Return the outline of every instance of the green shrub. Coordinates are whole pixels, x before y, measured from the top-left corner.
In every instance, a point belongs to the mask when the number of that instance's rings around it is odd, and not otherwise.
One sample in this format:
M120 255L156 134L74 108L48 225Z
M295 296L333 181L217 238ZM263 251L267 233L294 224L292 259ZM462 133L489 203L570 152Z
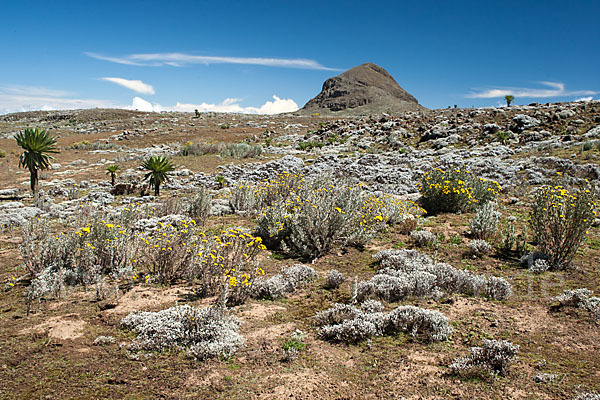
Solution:
M596 197L589 189L569 190L558 184L557 186L545 186L538 189L534 196L534 200L530 214L530 223L538 249L547 256L552 269L565 269L571 262L597 214L596 207Z
M478 204L482 204L488 201L494 201L501 191L500 185L495 181L477 177L467 171L456 168L447 171L437 168L426 173L419 185L419 189L423 196L423 204L428 213L435 214L441 212L465 212L474 209Z
M2 158L6 157L6 152L4 150L0 150L0 158Z

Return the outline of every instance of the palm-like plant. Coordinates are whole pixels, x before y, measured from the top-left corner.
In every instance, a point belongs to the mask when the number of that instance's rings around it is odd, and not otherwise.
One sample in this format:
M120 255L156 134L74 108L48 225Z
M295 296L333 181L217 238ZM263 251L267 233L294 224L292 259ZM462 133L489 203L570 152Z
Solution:
M19 160L19 167L24 167L30 170L30 184L32 192L36 193L39 178L38 171L48 169L51 164L50 160L55 159L48 153L56 153L60 152L56 148L56 138L48 133L46 130L35 128L27 128L23 131L18 133L15 137L17 144L25 150Z
M514 96L510 95L506 95L505 98L506 102L508 107L510 107L511 104L514 100Z
M115 185L116 177L119 171L120 171L120 167L118 165L114 164L109 166L106 168L106 174L111 176L111 184L114 188Z
M145 175L144 179L149 179L150 187L154 187L155 191L155 196L159 196L160 185L164 182L167 182L169 179L168 173L174 170L176 168L174 166L168 158L164 156L152 156L143 161L141 167L150 171Z

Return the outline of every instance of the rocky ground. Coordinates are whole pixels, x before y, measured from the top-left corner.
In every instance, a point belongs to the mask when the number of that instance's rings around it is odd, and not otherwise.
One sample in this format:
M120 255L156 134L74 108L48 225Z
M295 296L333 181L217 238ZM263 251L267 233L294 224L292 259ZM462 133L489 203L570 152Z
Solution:
M451 109L344 118L311 114L266 116L221 114L159 113L108 110L30 112L0 116L0 241L0 281L8 286L0 295L0 393L2 398L284 398L310 399L388 398L427 399L450 398L514 398L573 399L580 393L600 391L600 333L596 324L581 311L552 312L553 297L568 289L585 287L600 294L600 231L594 226L569 270L534 275L520 266L518 254L508 255L497 252L478 260L467 255L470 213L420 217L419 226L441 237L439 246L419 250L458 268L503 277L512 284L514 295L501 301L454 294L441 301L420 298L401 303L442 311L450 320L455 333L447 341L426 344L405 334L376 338L353 345L333 344L319 339L313 316L333 303L349 301L351 278L334 290L324 288L326 273L334 267L348 277L370 278L376 269L371 256L381 249L416 248L411 236L394 227L380 234L363 249L339 248L311 263L319 277L308 286L281 300L252 300L231 310L242 322L239 332L248 340L243 348L227 360L194 361L177 351L159 352L134 360L125 349L133 334L120 328L119 321L132 310L161 310L177 303L207 305L213 300L194 297L184 282L166 287L155 284L121 286L116 306L106 309L94 298L93 289L73 288L68 295L37 304L28 316L24 297L29 283L19 251L22 226L32 218L50 219L58 232L86 206L117 213L130 204L149 204L154 207L193 195L201 186L213 193L207 229L235 226L254 228L254 219L234 211L229 196L231 188L241 183L259 183L286 171L309 177L331 174L364 183L366 190L419 201L418 183L431 168L455 166L500 183L504 191L500 197L501 227L505 230L510 216L518 233L526 226L532 189L555 181L558 173L574 185L587 180L598 187L600 176L600 101L475 109ZM505 376L467 378L450 375L447 365L486 339L506 339L520 346L518 359ZM34 201L28 191L29 173L17 167L20 150L12 137L26 127L46 128L57 137L61 152L56 154L52 169L41 174L42 196ZM142 195L144 171L138 166L148 155L169 155L178 167L158 198ZM297 328L306 333L306 345L295 360L284 361L282 347ZM269 251L260 264L269 276L298 261ZM262 146L262 152L243 159L222 149L240 143ZM181 151L195 144L213 144L220 150L185 156ZM113 189L105 167L117 163L122 170ZM93 345L98 336L114 336L115 343Z

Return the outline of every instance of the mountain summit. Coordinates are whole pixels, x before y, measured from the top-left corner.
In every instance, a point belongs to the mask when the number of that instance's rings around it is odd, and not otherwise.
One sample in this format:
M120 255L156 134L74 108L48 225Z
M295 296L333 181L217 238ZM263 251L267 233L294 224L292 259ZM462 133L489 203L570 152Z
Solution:
M419 105L417 99L400 87L391 75L383 68L373 63L366 63L348 70L340 75L330 78L325 81L321 92L307 103L299 112L304 113L332 113L348 115L354 115L375 114L384 112L389 113L396 113L406 111L415 111L426 110L423 106Z

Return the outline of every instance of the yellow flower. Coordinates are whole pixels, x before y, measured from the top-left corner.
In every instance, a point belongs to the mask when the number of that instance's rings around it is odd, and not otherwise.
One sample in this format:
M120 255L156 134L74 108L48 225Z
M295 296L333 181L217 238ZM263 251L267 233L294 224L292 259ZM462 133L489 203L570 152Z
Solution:
M91 233L89 232L91 231L89 227L85 227L80 230L87 233Z

